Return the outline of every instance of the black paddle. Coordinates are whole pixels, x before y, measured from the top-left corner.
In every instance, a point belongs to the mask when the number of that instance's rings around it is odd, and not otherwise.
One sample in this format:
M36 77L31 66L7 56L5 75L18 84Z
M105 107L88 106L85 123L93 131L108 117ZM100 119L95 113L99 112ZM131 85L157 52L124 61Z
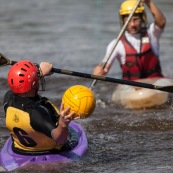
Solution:
M146 88L151 89L159 90L162 91L169 92L173 93L173 86L160 86L144 83L138 82L127 80L112 78L103 76L99 76L85 73L78 72L66 70L54 68L53 67L52 72L57 73L68 75L70 75L80 77L86 78L99 80L113 83L129 85L133 86ZM7 58L2 54L0 52L0 66L12 65L16 63L16 61L12 61Z

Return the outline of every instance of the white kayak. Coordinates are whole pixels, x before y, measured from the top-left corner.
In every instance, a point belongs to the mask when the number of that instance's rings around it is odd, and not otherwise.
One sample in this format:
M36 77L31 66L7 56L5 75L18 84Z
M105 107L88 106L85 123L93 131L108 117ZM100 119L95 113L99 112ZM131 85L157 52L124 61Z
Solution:
M116 103L114 104L120 105L126 108L134 109L149 108L159 105L161 105L168 101L169 97L169 93L167 92L156 90L143 88L126 85L118 85L112 95L112 101ZM169 86L173 85L173 81L172 79L164 78L148 78L144 79L136 80L138 82L147 83L159 86Z

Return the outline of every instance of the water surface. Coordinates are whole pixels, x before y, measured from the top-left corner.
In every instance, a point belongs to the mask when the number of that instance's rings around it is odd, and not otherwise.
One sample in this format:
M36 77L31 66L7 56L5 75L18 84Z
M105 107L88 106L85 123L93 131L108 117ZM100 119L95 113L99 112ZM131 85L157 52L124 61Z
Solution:
M118 12L121 0L114 1L112 0L49 0L12 0L0 0L0 51L12 60L28 59L38 63L42 61L48 61L54 64L54 67L86 73L92 73L93 68L103 59L107 44L113 39L117 37L120 30ZM102 103L98 103L95 111L92 116L87 119L76 121L84 127L87 134L89 147L83 158L79 161L68 164L55 164L35 166L21 169L13 172L39 172L88 173L96 173L100 172L105 173L154 173L173 172L173 168L172 164L173 160L173 113L172 98L164 105L150 109L134 110L130 110L114 105L111 101L111 96L116 84L105 82L98 82L93 90L98 100L100 99ZM161 38L161 61L164 75L173 78L172 68L173 64L172 58L173 52L173 25L172 12L173 2L170 0L156 0L157 4L164 12L167 18L167 26L164 33ZM71 86L79 84L89 86L93 80L59 74L55 74L46 78L47 84L47 91L42 93L44 96L48 97L59 107L60 102L64 91ZM1 99L0 104L0 125L0 147L1 149L9 135L5 127L5 122L2 104L3 96L8 87L6 81L9 66L0 68L1 85L0 96ZM120 70L117 61L108 76L120 78ZM148 13L148 18L150 23L152 18L150 13Z

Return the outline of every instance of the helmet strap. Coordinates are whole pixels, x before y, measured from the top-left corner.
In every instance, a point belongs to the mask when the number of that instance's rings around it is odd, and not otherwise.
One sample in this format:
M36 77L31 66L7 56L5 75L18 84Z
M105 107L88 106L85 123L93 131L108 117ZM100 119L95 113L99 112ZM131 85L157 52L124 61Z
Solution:
M40 91L45 91L46 87L46 83L45 78L41 75L40 77L41 89L38 90Z
M37 63L36 65L38 69L38 74L40 81L41 87L42 88L38 90L40 91L45 91L46 87L46 82L41 70L41 69Z

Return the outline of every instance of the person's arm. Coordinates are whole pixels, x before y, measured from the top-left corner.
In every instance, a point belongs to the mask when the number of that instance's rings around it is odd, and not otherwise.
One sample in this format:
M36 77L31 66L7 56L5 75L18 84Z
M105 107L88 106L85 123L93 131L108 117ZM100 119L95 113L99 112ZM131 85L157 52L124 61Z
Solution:
M97 75L101 76L102 75L106 75L109 71L115 59L118 58L119 54L119 50L122 50L123 47L122 46L120 43L120 41L114 50L110 58L109 57L109 61L107 61L107 57L109 54L114 44L114 42L117 40L112 40L114 41L111 41L107 47L106 54L103 60L102 59L102 63L98 64L94 69L93 71L93 75ZM105 62L107 62L104 68L103 70L103 64L104 66Z
M103 70L102 64L100 64L96 66L93 71L93 75L99 75L97 76L106 75L107 74L110 68L110 66L108 63L104 68Z
M61 144L63 144L67 141L68 133L68 126L71 121L73 118L74 112L69 113L70 109L70 107L66 107L68 108L64 109L64 104L62 101L60 108L60 117L58 127L53 130L52 131L52 136L55 141Z
M142 2L146 4L151 12L153 17L154 17L155 23L155 25L161 29L165 29L164 28L166 24L166 18L162 12L156 5L152 0L143 0Z
M43 106L36 108L38 109L32 109L32 111L30 111L31 125L35 130L40 132L48 136L48 137L53 138L56 142L60 144L64 144L66 142L68 135L68 126L69 124L73 118L74 112L69 113L70 107L64 109L64 104L62 103L61 102L60 113L59 117L60 116L58 125L56 126L55 122L52 121L48 115L48 113L45 108L41 107Z

